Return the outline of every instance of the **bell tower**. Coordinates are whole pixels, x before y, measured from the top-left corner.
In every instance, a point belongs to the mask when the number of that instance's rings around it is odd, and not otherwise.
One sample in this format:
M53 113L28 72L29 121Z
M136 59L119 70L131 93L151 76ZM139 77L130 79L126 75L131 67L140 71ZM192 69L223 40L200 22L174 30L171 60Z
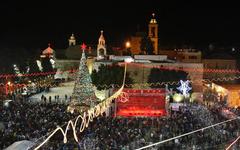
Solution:
M157 54L158 54L158 26L157 22L155 18L155 14L153 12L152 17L148 26L149 27L148 30L148 37L152 40L154 49L154 53Z
M107 54L106 50L105 39L103 35L103 31L101 31L101 34L98 41L97 52L97 59L103 59Z
M69 39L69 46L75 46L76 44L76 40L74 35L73 33Z

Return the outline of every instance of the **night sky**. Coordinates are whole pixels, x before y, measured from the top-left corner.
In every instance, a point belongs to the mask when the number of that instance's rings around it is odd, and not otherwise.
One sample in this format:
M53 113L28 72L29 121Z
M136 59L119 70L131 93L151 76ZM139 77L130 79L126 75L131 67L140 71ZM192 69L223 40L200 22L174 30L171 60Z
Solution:
M73 31L76 36L79 43L83 41L87 43L96 44L101 30L103 29L108 44L121 45L126 38L139 30L146 31L152 12L155 12L157 20L159 24L159 32L160 44L163 46L174 46L189 45L197 47L205 46L211 43L228 46L239 45L240 34L239 11L236 4L229 1L224 3L218 2L213 3L205 2L168 1L158 0L138 0L118 1L114 0L110 1L84 1L80 0L76 1L46 1L42 0L36 1L27 1L14 0L10 1L1 1L0 8L1 24L0 33L0 47L7 47L42 48L47 47L47 43L52 43L53 47L59 48L63 48L67 46L67 40Z

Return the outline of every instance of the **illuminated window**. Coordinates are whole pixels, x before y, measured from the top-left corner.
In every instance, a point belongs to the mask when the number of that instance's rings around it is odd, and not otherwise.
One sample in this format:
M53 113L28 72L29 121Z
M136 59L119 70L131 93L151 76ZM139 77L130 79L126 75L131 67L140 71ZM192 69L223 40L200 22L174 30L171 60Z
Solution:
M197 56L189 56L189 59L197 59Z

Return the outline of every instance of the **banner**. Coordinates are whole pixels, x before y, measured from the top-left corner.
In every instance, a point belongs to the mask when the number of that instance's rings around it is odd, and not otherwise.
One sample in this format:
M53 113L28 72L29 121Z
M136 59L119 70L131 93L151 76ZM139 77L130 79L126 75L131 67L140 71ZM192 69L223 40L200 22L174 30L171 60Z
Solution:
M145 116L154 117L166 115L165 106L165 89L146 89L142 90L130 89L124 89L123 92L125 92L128 96L128 100L123 102L124 101L117 101L116 107L117 105L117 111L116 115L119 116L125 117L136 116Z

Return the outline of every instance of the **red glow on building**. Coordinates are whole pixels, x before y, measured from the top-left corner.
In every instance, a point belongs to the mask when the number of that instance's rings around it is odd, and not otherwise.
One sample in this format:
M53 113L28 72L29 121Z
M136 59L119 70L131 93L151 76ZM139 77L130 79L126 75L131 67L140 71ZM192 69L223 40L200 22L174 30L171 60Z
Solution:
M116 116L127 117L133 117L137 116L146 117L157 117L166 115L165 106L165 90L163 89L156 89L142 90L128 89L124 89L124 93L125 91L127 93L129 97L128 101L124 102L117 100L116 103L117 109Z

